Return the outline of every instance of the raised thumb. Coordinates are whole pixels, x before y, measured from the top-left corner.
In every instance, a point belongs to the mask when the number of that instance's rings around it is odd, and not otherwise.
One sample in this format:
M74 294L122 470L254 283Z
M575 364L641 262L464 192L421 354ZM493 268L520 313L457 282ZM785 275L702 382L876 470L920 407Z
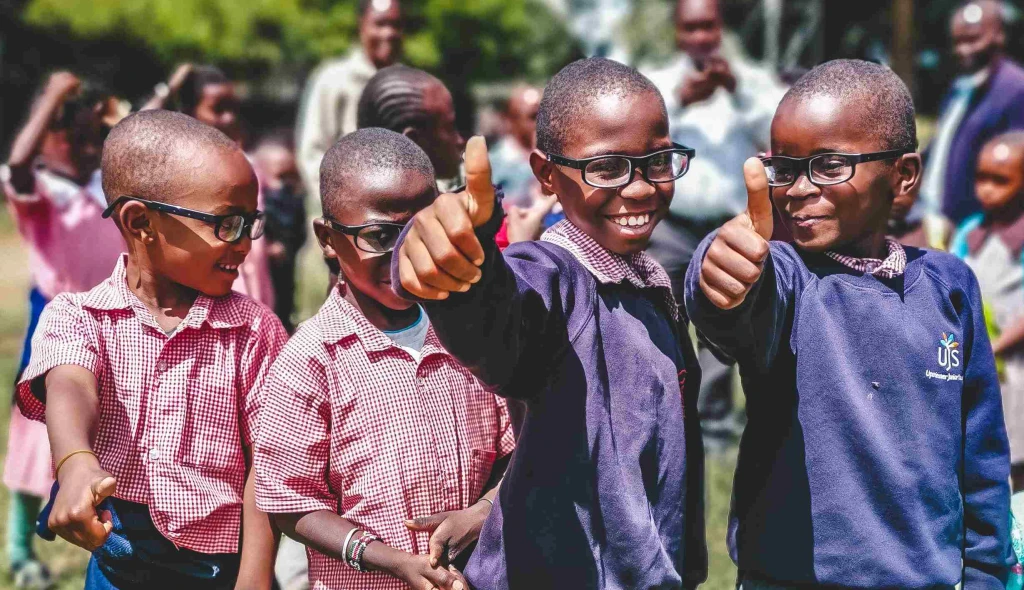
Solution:
M409 529L415 531L433 532L447 517L447 513L440 513L433 515L415 518L405 521L405 526Z
M743 171L748 198L747 207L747 214L754 230L765 240L769 240L773 232L773 217L772 206L769 195L769 188L767 175L763 164L759 158L753 157L745 161Z
M468 197L466 205L474 227L479 227L489 220L493 212L495 197L495 193L491 178L491 168L488 157L486 141L482 136L473 136L467 143L465 154L466 190Z

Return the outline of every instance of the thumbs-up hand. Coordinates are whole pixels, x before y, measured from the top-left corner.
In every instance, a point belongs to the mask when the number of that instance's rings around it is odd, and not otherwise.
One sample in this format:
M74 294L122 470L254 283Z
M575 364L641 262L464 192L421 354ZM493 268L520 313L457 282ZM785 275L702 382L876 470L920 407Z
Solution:
M495 194L491 179L491 172L485 140L477 135L468 141L465 156L467 187L463 192L455 194L442 194L429 206L418 213L400 248L397 252L401 284L410 294L424 299L443 300L452 292L465 292L482 277L479 267L484 262L484 251L474 231L491 219L495 203Z
M744 164L744 174L748 197L748 209L723 225L707 252L701 265L700 286L706 297L719 309L732 309L741 304L762 273L763 263L769 252L768 240L773 233L773 221L767 176L762 163L758 158L750 158Z
M48 521L49 528L62 538L91 552L101 547L113 529L111 518L108 512L98 513L95 507L116 492L116 479L100 467L94 456L82 454L74 457L63 465L60 474L60 487L55 499Z

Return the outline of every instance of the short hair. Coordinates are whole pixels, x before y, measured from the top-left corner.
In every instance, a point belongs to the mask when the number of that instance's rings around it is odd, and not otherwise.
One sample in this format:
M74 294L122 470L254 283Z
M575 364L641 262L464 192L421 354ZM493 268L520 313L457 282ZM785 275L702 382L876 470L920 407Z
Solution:
M343 136L325 153L320 166L320 190L322 210L326 213L336 211L346 195L352 193L349 187L363 182L366 177L386 171L412 171L423 176L431 186L435 186L435 172L428 156L418 145L404 135L383 128L364 128Z
M193 67L183 83L178 95L182 113L194 116L195 111L202 99L205 86L229 84L230 80L224 72L215 66L207 65L199 65Z
M113 127L104 143L101 163L103 191L109 204L124 194L159 201L166 201L182 177L181 167L200 158L207 157L210 151L241 152L237 144L220 131L184 114L165 110L146 110L129 115Z
M379 127L400 133L408 127L419 127L429 122L424 100L424 90L434 84L442 84L440 80L425 71L399 64L395 64L381 69L369 80L360 97L357 109L357 128Z
M1013 130L998 135L986 141L984 147L995 144L1004 143L1019 149L1024 147L1024 130Z
M630 96L648 93L657 96L663 113L667 114L661 93L651 81L634 68L605 58L587 58L570 63L553 77L544 89L537 116L537 148L545 153L561 153L574 130L585 123L591 107L598 97L610 95Z
M867 61L850 59L836 59L817 66L798 79L782 99L782 103L789 101L824 96L835 98L849 104L864 105L865 114L859 123L872 131L878 139L883 150L916 150L918 145L915 116L915 109L911 95L905 83L888 67Z

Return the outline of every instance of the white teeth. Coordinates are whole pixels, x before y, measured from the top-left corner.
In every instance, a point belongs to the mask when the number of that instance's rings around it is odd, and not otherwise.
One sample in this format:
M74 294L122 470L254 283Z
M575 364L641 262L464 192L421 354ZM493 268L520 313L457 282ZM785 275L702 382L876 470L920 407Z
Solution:
M626 218L622 217L618 218L617 223L621 226L625 227L626 226L628 222Z
M628 219L628 225L634 228L637 224L638 218L634 216L630 216Z

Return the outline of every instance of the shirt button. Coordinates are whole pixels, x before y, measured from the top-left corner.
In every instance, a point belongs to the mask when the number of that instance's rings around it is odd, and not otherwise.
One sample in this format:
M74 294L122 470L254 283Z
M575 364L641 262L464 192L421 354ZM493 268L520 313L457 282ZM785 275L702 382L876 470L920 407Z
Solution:
M166 370L167 366L166 361L161 359L157 362L156 366L156 370L162 372Z
M159 448L154 448L150 450L148 454L150 461L159 461L161 454Z

